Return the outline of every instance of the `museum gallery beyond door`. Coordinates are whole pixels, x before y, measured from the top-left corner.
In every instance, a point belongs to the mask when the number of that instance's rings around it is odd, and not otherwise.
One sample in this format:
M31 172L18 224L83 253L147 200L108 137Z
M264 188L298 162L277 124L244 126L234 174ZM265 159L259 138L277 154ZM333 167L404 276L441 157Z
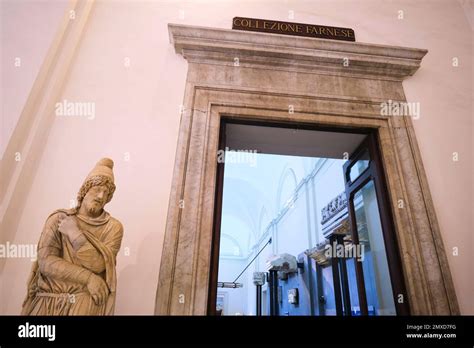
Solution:
M325 128L263 122L259 123L223 118L221 124L215 206L215 218L209 290L208 313L220 315L381 315L409 314L398 252L376 138L372 131ZM276 197L281 204L273 216L269 214L272 204L259 196ZM286 185L289 176L295 179L295 185ZM279 182L274 187L268 182ZM299 171L299 179L293 173Z

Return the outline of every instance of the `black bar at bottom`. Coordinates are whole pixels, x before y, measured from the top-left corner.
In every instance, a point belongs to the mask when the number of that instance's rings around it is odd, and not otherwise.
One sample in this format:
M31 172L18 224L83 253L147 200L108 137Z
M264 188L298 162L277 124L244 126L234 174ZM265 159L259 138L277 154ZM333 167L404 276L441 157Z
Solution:
M152 346L167 343L209 344L213 343L221 345L225 342L246 344L250 342L258 344L280 343L293 347L299 342L314 345L314 335L286 334L290 332L300 332L301 328L312 327L325 334L318 335L318 343L371 344L389 343L396 344L409 344L428 347L464 345L471 347L474 340L474 316L451 316L378 317L374 316L359 317L314 317L294 316L282 318L278 317L232 316L130 316L82 317L44 317L4 316L0 319L1 334L0 343L2 348L8 348L12 346L29 346L37 347L75 344L78 348L88 344L98 345L107 344L124 344L131 347L136 347L145 344ZM50 341L47 337L21 337L20 328L29 325L28 335L38 332L31 329L35 325L54 325L54 340ZM44 328L43 333L48 333Z

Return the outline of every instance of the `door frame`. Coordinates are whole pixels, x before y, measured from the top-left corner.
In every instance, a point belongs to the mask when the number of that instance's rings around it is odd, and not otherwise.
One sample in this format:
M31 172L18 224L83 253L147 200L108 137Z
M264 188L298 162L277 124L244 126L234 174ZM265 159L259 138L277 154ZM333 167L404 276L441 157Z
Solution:
M393 219L411 315L446 315L459 314L459 309L440 231L410 116L388 116L381 114L381 103L390 100L397 102L406 101L401 82L417 70L426 50L358 43L334 42L327 40L288 37L278 35L169 24L170 38L177 52L188 60L188 69L175 162L157 291L155 314L206 315L208 308L212 240L213 232L220 121L222 117L245 119L249 121L270 121L296 125L306 124L342 128L369 128L374 130L379 144L383 170L387 183L387 196ZM349 56L350 64L344 67L339 63Z

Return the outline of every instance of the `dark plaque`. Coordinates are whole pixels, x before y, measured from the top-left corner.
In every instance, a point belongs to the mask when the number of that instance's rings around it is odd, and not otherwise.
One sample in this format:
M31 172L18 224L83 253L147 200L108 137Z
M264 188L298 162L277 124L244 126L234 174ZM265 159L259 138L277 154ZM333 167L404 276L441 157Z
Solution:
M326 39L350 41L355 41L355 34L353 29L336 27L325 26L299 23L285 22L270 20L239 17L234 17L233 22L232 29L250 31L254 31L271 33L309 37Z

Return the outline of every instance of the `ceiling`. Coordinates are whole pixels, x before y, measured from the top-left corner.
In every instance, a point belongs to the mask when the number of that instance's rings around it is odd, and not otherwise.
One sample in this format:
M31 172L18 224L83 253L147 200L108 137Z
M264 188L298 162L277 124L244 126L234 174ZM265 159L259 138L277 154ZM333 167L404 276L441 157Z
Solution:
M348 133L323 131L317 130L309 130L263 126L236 124L226 124L226 146L232 150L256 150L260 153L325 158L343 158L345 152L351 154L367 136L367 134Z

